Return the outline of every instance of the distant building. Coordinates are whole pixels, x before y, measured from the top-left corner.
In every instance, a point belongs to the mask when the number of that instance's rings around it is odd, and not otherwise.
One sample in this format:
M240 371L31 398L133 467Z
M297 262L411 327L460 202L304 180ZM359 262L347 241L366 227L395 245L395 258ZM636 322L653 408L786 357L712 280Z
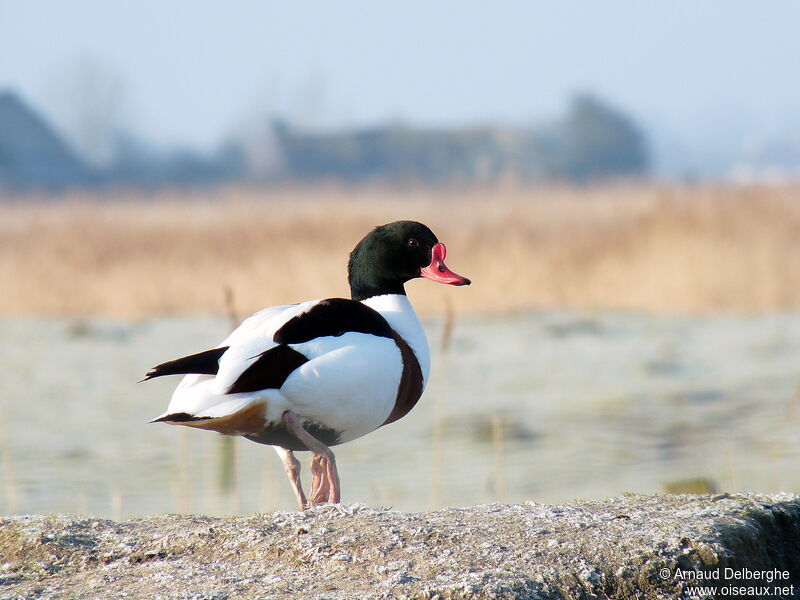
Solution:
M303 180L336 179L355 181L405 180L431 182L473 182L490 181L511 172L531 178L542 177L541 167L545 161L545 147L539 138L524 130L484 127L457 129L426 129L394 124L368 128L323 132L312 132L296 129L281 121L275 121L274 132L281 159L281 175L286 178Z
M484 182L510 175L522 181L556 180L585 181L609 178L640 177L647 174L649 166L646 138L632 120L618 110L591 96L581 95L574 99L565 117L542 128L478 127L451 129L422 128L391 124L368 128L321 132L306 131L295 128L282 121L275 121L273 134L280 157L278 174L286 179L303 180L336 179L353 181L408 180L431 182Z
M21 100L16 94L9 92L0 92L0 187L12 188L41 187L51 188L92 183L93 175L91 171L68 146L47 122Z

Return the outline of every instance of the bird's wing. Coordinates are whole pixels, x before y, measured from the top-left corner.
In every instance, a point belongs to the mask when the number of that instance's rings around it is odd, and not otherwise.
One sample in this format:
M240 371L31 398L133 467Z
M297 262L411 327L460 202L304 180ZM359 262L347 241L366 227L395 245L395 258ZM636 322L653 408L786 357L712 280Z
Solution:
M279 389L290 375L302 365L353 344L351 333L369 334L372 338L391 339L394 332L380 313L359 302L343 299L328 299L266 309L247 319L221 343L217 349L207 352L208 358L224 349L218 359L217 373L201 372L187 375L175 391L167 411L156 420L166 420L169 415L192 415L196 417L215 418L240 410L253 401L253 395L248 393L269 389ZM206 355L202 353L164 364L179 363L187 366L192 364L195 356Z
M246 320L222 342L220 346L228 346L228 350L220 358L219 369L214 380L213 390L219 394L227 394L256 390L243 388L251 388L255 373L260 369L269 368L270 358L279 361L285 357L285 352L279 349L279 342L275 339L277 334L285 325L316 306L321 301L313 300L301 304L269 308L255 314ZM249 385L244 381L239 382L240 378L251 381ZM259 390L276 385L263 385Z

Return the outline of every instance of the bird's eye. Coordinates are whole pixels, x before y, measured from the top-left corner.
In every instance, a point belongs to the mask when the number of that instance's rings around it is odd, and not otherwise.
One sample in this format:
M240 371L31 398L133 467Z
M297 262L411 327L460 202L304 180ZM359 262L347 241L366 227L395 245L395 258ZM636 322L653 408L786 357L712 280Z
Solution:
M407 243L409 247L417 247L418 245L418 241L414 238L409 238Z

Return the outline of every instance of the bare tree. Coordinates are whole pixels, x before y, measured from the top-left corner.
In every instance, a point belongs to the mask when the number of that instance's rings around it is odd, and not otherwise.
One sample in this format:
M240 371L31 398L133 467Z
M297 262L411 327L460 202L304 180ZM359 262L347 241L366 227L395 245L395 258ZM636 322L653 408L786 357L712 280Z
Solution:
M51 89L51 104L56 118L65 133L84 158L96 166L106 166L113 161L115 139L120 133L124 116L126 89L121 77L110 67L92 58L83 58L61 70L54 80Z

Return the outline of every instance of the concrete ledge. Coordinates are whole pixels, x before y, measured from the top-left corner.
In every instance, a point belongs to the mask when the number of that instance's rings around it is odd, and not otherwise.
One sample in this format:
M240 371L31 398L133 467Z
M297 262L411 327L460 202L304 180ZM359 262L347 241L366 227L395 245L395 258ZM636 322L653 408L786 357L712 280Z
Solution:
M715 597L800 597L800 496L784 495L722 494L698 496L628 496L602 501L584 501L563 505L490 505L412 514L355 505L317 507L304 513L274 513L223 519L194 516L166 515L122 522L61 516L19 516L0 519L0 598L145 598L215 600L242 598L356 599L567 598L688 598L693 585L716 586Z

